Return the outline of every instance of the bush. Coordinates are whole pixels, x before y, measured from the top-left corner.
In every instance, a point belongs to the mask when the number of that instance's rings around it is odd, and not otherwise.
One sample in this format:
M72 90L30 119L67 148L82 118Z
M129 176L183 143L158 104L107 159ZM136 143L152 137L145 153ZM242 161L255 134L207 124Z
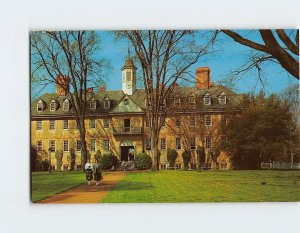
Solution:
M94 156L95 161L101 162L100 161L100 160L102 156L100 150L97 150L97 151Z
M59 171L61 171L62 161L63 156L63 152L61 150L57 150L55 153L56 163L58 172Z
M38 158L37 149L35 147L31 146L31 150L30 154L31 158L31 171L36 171L37 169L38 162Z
M197 149L198 163L198 165L201 165L205 163L205 151L204 147L201 147Z
M113 153L109 151L110 152L105 152L102 158L101 157L99 164L100 162L100 167L107 170L112 168L112 167L116 165L117 161L117 157L113 155Z
M168 149L167 152L167 159L169 163L169 164L170 167L174 167L175 166L175 162L178 156L178 154L176 150L174 149Z
M184 169L188 169L188 163L190 162L191 156L191 151L187 151L185 150L182 154L182 156L184 164Z
M152 160L150 156L148 154L144 153L140 153L136 158L134 164L135 162L135 167L139 170L146 170L151 168L152 166Z
M41 170L44 171L48 171L49 169L50 164L49 160L43 160L41 163Z

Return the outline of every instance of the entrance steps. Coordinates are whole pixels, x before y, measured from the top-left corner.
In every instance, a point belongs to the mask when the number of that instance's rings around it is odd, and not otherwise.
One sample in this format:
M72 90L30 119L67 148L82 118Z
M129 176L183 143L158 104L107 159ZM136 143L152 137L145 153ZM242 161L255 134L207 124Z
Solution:
M123 161L118 161L115 167L114 168L115 171L125 171L123 170L130 171L137 170L134 165L134 162L132 161L127 161L121 162Z

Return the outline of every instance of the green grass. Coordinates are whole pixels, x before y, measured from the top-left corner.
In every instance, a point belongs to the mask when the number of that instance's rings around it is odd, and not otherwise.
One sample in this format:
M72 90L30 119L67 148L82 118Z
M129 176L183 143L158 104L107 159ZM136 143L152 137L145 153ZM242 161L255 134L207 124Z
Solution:
M155 172L131 173L115 186L111 192L101 201L105 203L151 203L158 202L162 203L189 202L257 202L280 201L300 201L300 171L260 171L204 171L200 172L194 171L165 171ZM263 186L261 182L267 182Z
M55 172L50 174L47 172L33 172L32 175L32 202L36 202L71 188L82 184L85 183L85 175L86 174L81 171L74 171L70 172Z

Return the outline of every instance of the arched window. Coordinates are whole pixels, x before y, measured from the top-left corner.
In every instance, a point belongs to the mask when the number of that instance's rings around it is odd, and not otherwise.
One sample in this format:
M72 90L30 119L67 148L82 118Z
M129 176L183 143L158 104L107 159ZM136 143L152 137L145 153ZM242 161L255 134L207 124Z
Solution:
M63 103L63 111L69 111L70 106L69 105L69 100L67 99L65 99Z
M42 100L39 100L37 103L37 111L40 112L44 110L44 104Z

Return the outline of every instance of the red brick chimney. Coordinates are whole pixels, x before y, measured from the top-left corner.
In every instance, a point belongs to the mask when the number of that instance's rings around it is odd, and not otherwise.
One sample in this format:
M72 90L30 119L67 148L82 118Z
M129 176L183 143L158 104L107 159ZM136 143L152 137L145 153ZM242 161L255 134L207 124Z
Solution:
M69 78L68 76L64 76L58 75L56 78L56 95L59 96L66 96L69 92Z
M210 82L210 68L208 67L200 67L196 69L196 80L195 87L198 89L209 89L213 84L214 83Z

